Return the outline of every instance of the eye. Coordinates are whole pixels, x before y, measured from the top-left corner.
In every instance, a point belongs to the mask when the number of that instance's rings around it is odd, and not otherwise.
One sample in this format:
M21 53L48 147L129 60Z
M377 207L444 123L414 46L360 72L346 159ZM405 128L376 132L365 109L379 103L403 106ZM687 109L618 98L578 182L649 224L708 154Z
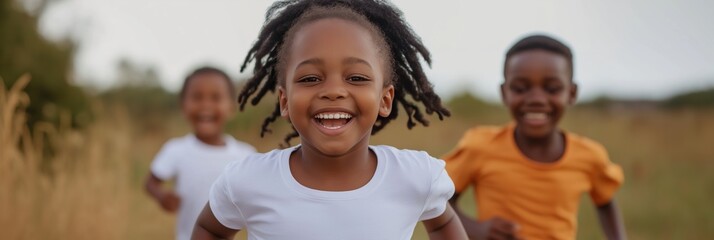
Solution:
M307 76L304 77L300 78L299 78L297 82L306 83L312 83L320 81L320 80L317 76L311 75Z
M370 79L364 76L358 75L348 76L347 80L353 82L358 82L369 81Z
M520 85L511 85L510 88L510 90L518 94L520 94L524 93L528 90L527 87Z
M545 87L545 91L551 94L556 94L560 92L563 88L564 87L557 85L553 85L555 86L547 86Z

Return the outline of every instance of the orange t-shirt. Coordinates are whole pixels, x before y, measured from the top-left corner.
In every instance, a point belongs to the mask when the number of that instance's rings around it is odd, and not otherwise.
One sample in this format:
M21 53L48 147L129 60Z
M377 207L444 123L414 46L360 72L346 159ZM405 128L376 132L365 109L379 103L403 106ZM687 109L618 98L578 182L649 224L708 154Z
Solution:
M497 216L518 223L520 227L520 234L527 239L575 239L577 211L581 194L588 192L596 206L608 203L622 183L624 178L621 168L610 161L603 146L592 140L570 133L565 133L566 142L565 151L562 158L552 163L541 163L529 159L520 151L515 143L514 134L515 124L510 124L505 127L479 127L468 130L454 151L443 158L447 163L446 168L454 183L457 193L464 191L467 186L473 185L479 220L486 220Z

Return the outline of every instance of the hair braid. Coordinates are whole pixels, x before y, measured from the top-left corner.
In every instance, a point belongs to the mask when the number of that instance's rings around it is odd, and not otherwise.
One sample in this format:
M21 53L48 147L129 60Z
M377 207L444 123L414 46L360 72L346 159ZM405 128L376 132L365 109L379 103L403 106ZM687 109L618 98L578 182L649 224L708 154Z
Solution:
M386 57L391 78L384 81L394 86L395 94L391 113L386 117L379 116L372 129L372 134L376 134L399 115L399 106L401 105L408 117L407 126L409 130L418 124L428 126L429 122L425 117L417 103L421 103L427 115L436 114L441 121L446 116L450 116L450 112L442 105L441 100L435 93L421 65L420 57L431 67L431 55L403 17L403 13L388 2L381 0L287 0L275 2L267 11L264 24L255 43L251 47L241 67L241 72L245 70L250 62L254 62L253 75L239 94L238 101L242 111L249 99L252 105L257 105L268 92L274 92L280 83L281 54L290 40L288 36L294 27L301 24L302 17L310 14L313 9L321 8L335 9L335 13L313 17L312 21L324 18L340 17L339 8L358 15L360 19L348 19L359 23L361 18L366 19L366 23L377 31L380 37L389 53ZM280 117L279 104L263 122L261 129L261 137L271 131L268 127ZM293 138L299 136L293 127L293 131L284 138L286 145Z

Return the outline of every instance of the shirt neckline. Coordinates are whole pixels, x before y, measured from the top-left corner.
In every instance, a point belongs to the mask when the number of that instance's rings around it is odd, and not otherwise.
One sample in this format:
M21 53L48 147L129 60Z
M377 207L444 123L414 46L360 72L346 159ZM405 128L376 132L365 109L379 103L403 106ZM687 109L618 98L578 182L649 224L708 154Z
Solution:
M348 200L362 197L374 191L382 182L387 165L384 153L378 148L371 146L368 148L375 153L377 160L377 166L374 174L368 183L354 190L342 191L328 191L313 189L300 184L294 177L290 169L289 162L291 153L297 150L300 145L283 150L279 157L279 165L280 173L287 187L302 196L314 199L323 200Z
M219 146L207 144L198 139L195 134L189 134L189 139L193 142L195 146L202 150L213 152L223 152L228 151L232 148L234 147L234 138L229 135L225 134L223 136L223 140L224 138L225 145L221 146Z
M514 137L516 125L515 123L508 124L508 138L509 144L512 148L515 153L519 156L518 159L530 166L543 169L548 168L554 168L564 164L569 157L569 153L572 146L571 137L567 133L563 131L564 143L564 151L561 157L555 161L551 162L542 162L532 159L523 153L516 143L515 136Z

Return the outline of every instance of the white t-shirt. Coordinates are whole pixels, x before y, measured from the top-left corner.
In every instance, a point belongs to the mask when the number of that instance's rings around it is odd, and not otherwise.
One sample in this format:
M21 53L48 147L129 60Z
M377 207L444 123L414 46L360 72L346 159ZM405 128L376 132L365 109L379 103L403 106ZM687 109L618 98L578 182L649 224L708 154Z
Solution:
M444 169L445 163L428 155L427 153L409 150L401 150L388 146L371 146L370 149L377 155L377 168L371 180L360 188L349 191L321 191L303 186L292 176L289 166L289 156L297 147L281 150L275 150L268 153L251 155L246 160L229 164L222 175L215 182L209 195L209 204L213 213L222 225L234 229L244 229L248 231L248 240L275 240L288 239L323 240L348 239L373 240L382 239L389 240L410 239L417 222L434 218L440 216L445 210L448 199L453 195L454 185Z
M178 212L178 222L176 228L176 239L190 239L194 224L199 214L207 202L210 188L214 181L221 173L227 164L236 160L244 160L248 155L256 152L254 148L248 144L240 142L229 136L225 136L225 146L214 146L206 144L197 139L192 133L183 137L172 139L164 145L151 164L151 172L160 179L166 181L176 178L175 190L181 199L181 203Z

